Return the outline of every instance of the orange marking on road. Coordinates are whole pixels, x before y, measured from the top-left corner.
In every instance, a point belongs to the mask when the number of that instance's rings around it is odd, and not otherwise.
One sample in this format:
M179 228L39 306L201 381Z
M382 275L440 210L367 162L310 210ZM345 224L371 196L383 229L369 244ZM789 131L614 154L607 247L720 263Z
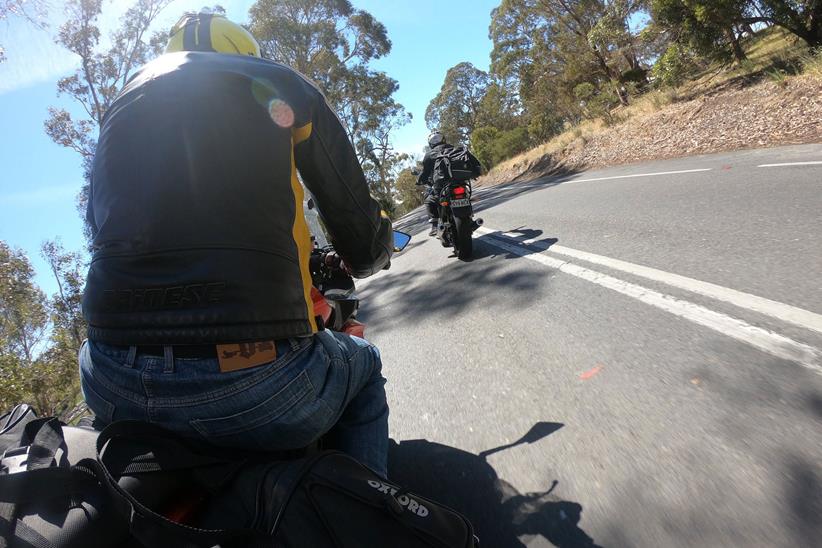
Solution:
M596 375L602 370L604 366L600 365L599 365L594 368L588 371L581 374L580 377L581 380L588 380L592 378Z

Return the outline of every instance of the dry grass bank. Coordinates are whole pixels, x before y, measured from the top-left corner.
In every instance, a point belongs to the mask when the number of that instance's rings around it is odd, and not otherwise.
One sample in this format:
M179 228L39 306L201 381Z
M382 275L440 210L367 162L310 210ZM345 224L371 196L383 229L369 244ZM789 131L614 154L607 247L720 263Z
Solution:
M753 43L748 51L749 60L736 67L714 67L695 76L691 81L677 89L654 91L636 100L632 105L614 112L617 123L607 127L601 120L587 120L544 144L500 164L478 182L482 187L515 180L527 180L546 175L559 168L580 170L652 160L750 148L822 142L822 53L814 57L792 39L779 32L770 32ZM802 68L802 74L790 75L798 69Z

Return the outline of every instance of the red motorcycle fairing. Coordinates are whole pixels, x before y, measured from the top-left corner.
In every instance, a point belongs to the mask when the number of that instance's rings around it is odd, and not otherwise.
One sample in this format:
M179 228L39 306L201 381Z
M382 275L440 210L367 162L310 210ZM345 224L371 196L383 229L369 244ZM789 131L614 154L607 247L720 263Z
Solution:
M348 320L343 326L342 331L347 334L361 338L365 339L364 331L366 326L362 323L355 320Z
M316 287L312 286L311 289L311 294L315 318L317 316L322 318L324 324L328 324L332 314L332 308L324 296Z

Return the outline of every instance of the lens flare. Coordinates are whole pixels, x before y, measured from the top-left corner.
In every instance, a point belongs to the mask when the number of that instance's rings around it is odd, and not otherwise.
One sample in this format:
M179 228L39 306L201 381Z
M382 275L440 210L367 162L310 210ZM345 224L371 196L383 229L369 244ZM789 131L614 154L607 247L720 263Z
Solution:
M269 105L269 113L274 123L283 128L290 128L294 125L295 117L293 109L284 101L280 99L273 99Z

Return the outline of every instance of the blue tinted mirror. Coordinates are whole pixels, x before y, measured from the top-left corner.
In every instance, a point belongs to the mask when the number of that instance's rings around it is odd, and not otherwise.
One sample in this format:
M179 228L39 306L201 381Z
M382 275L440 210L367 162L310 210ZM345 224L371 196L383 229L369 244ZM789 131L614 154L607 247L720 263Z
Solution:
M394 251L397 252L401 251L407 246L411 239L411 235L398 231L394 230Z

